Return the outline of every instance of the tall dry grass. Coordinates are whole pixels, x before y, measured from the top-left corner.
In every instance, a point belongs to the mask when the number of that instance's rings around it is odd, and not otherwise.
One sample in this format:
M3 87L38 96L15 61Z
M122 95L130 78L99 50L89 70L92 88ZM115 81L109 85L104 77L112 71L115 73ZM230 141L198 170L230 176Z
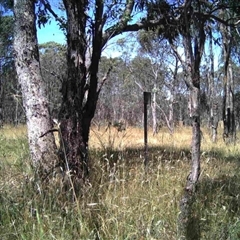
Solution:
M56 177L51 184L45 184L38 181L29 161L25 126L17 128L5 128L0 130L0 239L120 239L177 239L177 220L179 212L178 204L190 169L191 155L190 149L191 137L191 128L178 128L172 136L166 129L162 129L158 135L153 136L149 130L149 165L147 174L144 169L143 130L139 128L129 128L124 132L117 132L114 128L108 129L104 128L100 130L92 128L90 138L90 162L92 170L88 186L82 190L83 194L75 202L72 189L66 189L62 180ZM234 146L230 145L226 146L220 138L217 144L212 144L208 132L204 129L202 142L201 163L202 167L194 209L194 218L200 227L201 239L239 239L240 233L240 197L239 150L238 143Z

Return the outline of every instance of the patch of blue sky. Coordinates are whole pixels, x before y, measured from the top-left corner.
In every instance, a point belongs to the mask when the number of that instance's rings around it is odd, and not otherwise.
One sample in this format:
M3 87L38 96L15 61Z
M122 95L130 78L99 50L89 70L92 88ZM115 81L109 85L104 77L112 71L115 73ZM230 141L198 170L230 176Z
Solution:
M51 41L62 44L66 44L66 38L63 32L59 28L56 21L52 21L48 23L44 26L41 26L41 28L38 27L37 29L38 43L40 44L48 42L53 42Z
M60 30L58 25L56 21L52 21L43 26L40 27L42 28L37 27L38 44L42 44L48 42L55 42L61 44L66 44L66 38L63 32L63 31ZM122 52L117 45L117 40L120 38L127 38L127 35L120 35L110 40L104 48L102 55L107 57L110 58L120 57L122 54Z
M52 41L62 44L66 44L66 38L63 32L60 30L58 25L56 21L52 18L50 19L52 20L45 25L40 28L38 26L37 30L38 42L40 44ZM131 44L134 40L136 44L136 39L132 39L131 35L127 33L126 33L118 35L109 41L108 42L104 48L103 51L102 55L108 57L114 58L115 57L120 57L122 54L122 49L118 46L117 41L120 39L124 39L126 44L126 45ZM54 11L60 16L64 16L66 12L59 10L59 8L60 0L51 0L51 5ZM131 24L138 22L144 14L144 13L140 11L140 12L135 10L132 17ZM106 23L105 30L113 24L115 23L113 22L112 21L110 17L109 19L109 23L110 25L108 27L108 23ZM93 7L91 11L89 13L90 16L94 19L93 11L94 7Z

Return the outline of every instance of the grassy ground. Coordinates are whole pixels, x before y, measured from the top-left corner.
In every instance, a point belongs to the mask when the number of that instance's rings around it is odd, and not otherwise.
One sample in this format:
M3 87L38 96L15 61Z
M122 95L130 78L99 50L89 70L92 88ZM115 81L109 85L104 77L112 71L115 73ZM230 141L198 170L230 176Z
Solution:
M145 173L143 163L143 129L129 128L124 132L118 132L114 129L92 129L90 141L91 159L92 170L89 185L84 190L84 195L79 197L78 201L74 201L72 191L64 187L64 183L56 177L51 184L43 185L37 181L31 168L28 155L28 147L25 126L20 126L16 128L6 127L0 131L0 239L34 239L38 240L43 239L71 240L82 239L114 239L119 240L132 239L177 239L177 220L179 212L179 203L190 167L191 156L190 152L191 128L178 128L172 137L165 128L160 133L153 137L149 132L149 163L148 174ZM225 145L220 139L217 144L212 144L207 131L203 131L203 136L201 158L201 173L196 200L194 207L194 219L200 225L201 239L240 239L240 177L239 164L240 150L237 142L236 146Z

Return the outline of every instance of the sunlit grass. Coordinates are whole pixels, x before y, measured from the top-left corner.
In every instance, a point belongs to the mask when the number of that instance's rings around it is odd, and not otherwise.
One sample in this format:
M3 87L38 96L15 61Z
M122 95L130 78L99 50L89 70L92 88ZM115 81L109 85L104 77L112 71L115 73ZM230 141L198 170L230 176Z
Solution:
M177 129L172 136L167 129L161 129L157 135L153 136L150 130L148 135L149 149L149 165L147 174L144 168L144 148L143 130L139 128L129 128L123 132L117 132L115 128L99 130L92 128L90 138L90 162L92 171L90 175L90 180L76 204L71 189L66 189L61 178L56 177L51 183L41 184L36 178L30 166L25 126L15 128L7 127L0 130L0 239L118 239L177 239L177 220L179 212L179 202L190 170L191 158L190 146L191 142L191 127ZM212 143L207 129L203 129L203 134L201 156L201 172L196 201L194 207L195 217L199 223L201 234L201 239L239 239L240 233L240 185L239 162L240 153L237 145L225 145L220 137L216 145Z
M14 127L11 125L4 125L2 129L0 129L0 136L4 137L4 138L12 140L13 139L17 139L22 138L27 136L27 132L26 125L25 125L20 124L15 127Z

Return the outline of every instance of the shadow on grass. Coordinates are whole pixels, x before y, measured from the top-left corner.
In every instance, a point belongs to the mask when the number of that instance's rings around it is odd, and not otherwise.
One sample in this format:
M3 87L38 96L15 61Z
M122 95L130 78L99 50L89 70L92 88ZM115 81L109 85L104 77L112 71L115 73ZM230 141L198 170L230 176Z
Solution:
M94 149L90 151L90 155L91 155L93 159L101 157L102 160L106 160L113 163L116 163L121 160L125 160L127 164L128 163L142 163L144 159L144 147L140 148L126 148L123 150L118 150L111 148L100 149L96 150ZM156 163L162 161L172 161L172 162L181 160L184 161L191 161L191 152L190 148L177 148L172 146L166 145L162 145L160 146L148 147L148 154L149 162ZM224 149L214 148L209 151L201 150L201 159L203 160L208 158L213 159L220 159L229 162L239 161L237 160L240 159L240 152L228 152Z
M29 239L32 234L32 223L39 227L39 235L34 236L36 240L47 229L55 229L54 233L49 233L57 236L61 235L65 239L77 239L78 234L83 234L81 239L89 239L89 234L97 236L103 226L100 224L106 222L101 215L108 216L109 212L107 205L102 204L100 209L97 205L87 206L88 203L97 203L101 193L104 194L103 190L110 191L109 185L105 184L109 182L111 170L116 166L120 169L123 162L125 166L124 174L120 177L129 177L126 173L130 170L132 166L143 166L144 156L144 148L129 148L122 150L114 150L109 148L102 150L94 150L90 151L90 156L93 166L93 177L96 181L95 185L96 189L91 189L84 196L86 203L81 199L80 213L76 212L77 207L72 199L71 193L61 192L61 182L57 185L46 187L47 195L39 194L30 183L25 183L25 179L17 179L13 173L7 168L0 167L2 174L2 181L1 190L6 190L0 194L0 230L10 238L7 234L11 233L11 239L16 239L20 239L20 228L25 239ZM199 182L197 195L192 209L193 225L190 227L194 229L200 225L201 239L240 239L240 223L239 219L240 213L240 176L238 166L232 172L228 173L223 171L211 178L205 174ZM156 147L149 147L149 168L153 168L161 163L163 165L175 165L176 174L179 174L177 162L186 162L190 167L191 155L189 148L182 148L182 149L166 146L158 146ZM225 149L214 149L200 154L203 161L209 158L214 160L213 164L232 162L236 162L236 167L238 163L239 154L228 152L227 155ZM9 147L2 144L0 158L4 158L9 155L9 159L14 158L18 154L22 164L17 173L20 177L24 171L24 161L26 152L23 156L22 150L23 145L16 142L12 141ZM10 175L8 183L13 182L13 186L6 187L6 169ZM40 220L29 211L29 207L35 209L40 217ZM86 226L86 232L85 234L75 227L81 225ZM158 229L161 222L156 218L157 223L154 226ZM16 151L13 156L13 146ZM175 218L174 213L171 219ZM18 228L18 232L13 231ZM22 180L22 184L18 185ZM160 189L159 194L162 194Z
M219 175L217 178L213 178L205 177L199 182L198 187L197 198L195 206L196 214L198 215L200 230L201 228L201 239L240 239L240 218L239 220L240 212L240 178L239 169L235 169L233 173Z
M202 176L198 185L196 197L192 206L192 223L191 228L199 229L200 239L240 239L240 166L239 164L240 154L236 152L227 152L227 155L225 149L217 149L217 148L206 152L201 151L201 161L207 161L211 158L214 162L211 163L219 167L219 172L212 178L207 175ZM126 167L130 169L134 165L143 164L144 158L144 152L143 148L128 148L123 151L108 149L96 152L92 151L91 155L93 159L100 157L99 161L102 163L107 163L110 168L117 166L124 162ZM167 146L159 146L157 147L149 147L149 166L152 167L156 166L160 163L166 163L174 165L175 163L184 161L190 164L191 158L191 151L187 148L180 149ZM220 168L220 166L229 163L233 163L232 172L228 172Z
M126 148L123 150L116 150L111 148L107 148L103 150L92 150L90 151L90 155L92 159L97 159L101 158L101 161L108 161L110 165L111 164L116 164L124 160L127 164L131 164L135 163L140 164L138 163L143 163L144 159L144 149L142 148ZM186 148L180 149L175 148L167 146L158 146L156 147L149 147L148 150L148 155L149 163L157 163L161 161L170 161L174 162L175 161L182 160L186 161L191 159L191 154L190 150Z

